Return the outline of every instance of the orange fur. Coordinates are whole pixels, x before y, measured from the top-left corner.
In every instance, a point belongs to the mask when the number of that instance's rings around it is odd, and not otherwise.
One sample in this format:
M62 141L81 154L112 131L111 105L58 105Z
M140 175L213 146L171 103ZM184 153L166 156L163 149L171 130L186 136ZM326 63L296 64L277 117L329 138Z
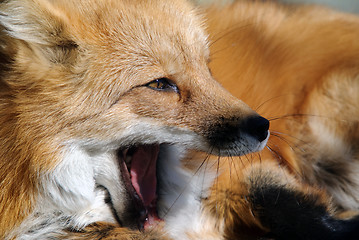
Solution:
M158 0L148 1L82 1L15 0L1 2L1 19L0 144L0 211L0 238L36 238L37 234L44 238L86 238L86 234L93 235L92 239L102 238L97 233L101 231L112 238L120 234L127 239L158 236L155 232L142 233L128 228L144 228L149 215L155 219L155 213L149 213L150 206L140 201L140 190L129 187L135 177L129 177L123 172L125 159L118 152L127 153L129 148L135 151L143 146L164 145L168 144L220 154L221 149L237 155L259 150L264 146L268 130L265 125L259 140L254 132L249 132L247 137L239 137L242 125L259 116L245 104L231 95L212 78L207 65L209 54L206 35L202 27L203 21L193 6L184 1L163 2ZM222 127L235 130L231 137L222 133ZM105 221L110 222L87 228L82 232L87 225ZM170 179L171 175L167 179L183 185L185 181L178 179ZM164 89L157 88L153 81L160 81ZM182 177L179 167L173 166L174 172ZM112 225L120 223L121 227L112 230ZM219 142L217 138L223 139L226 143Z
M353 15L335 12L318 6L283 6L275 3L254 1L239 1L231 5L213 7L207 10L208 27L211 34L211 60L210 65L213 75L233 94L247 103L264 116L271 120L271 136L268 143L269 148L264 150L258 155L222 160L224 172L218 181L218 186L214 185L209 207L218 215L226 219L226 230L230 240L246 236L250 239L270 230L266 229L251 210L251 203L247 201L249 184L248 179L252 178L251 171L257 165L267 171L286 175L290 173L293 177L282 177L287 187L299 192L303 191L308 196L312 194L317 195L318 201L339 212L355 210L359 207L357 188L359 183L355 176L355 167L358 163L359 117L359 44L357 40L359 35L359 18ZM318 193L316 189L323 189L324 193ZM291 187L291 181L298 183ZM315 186L312 190L308 185Z

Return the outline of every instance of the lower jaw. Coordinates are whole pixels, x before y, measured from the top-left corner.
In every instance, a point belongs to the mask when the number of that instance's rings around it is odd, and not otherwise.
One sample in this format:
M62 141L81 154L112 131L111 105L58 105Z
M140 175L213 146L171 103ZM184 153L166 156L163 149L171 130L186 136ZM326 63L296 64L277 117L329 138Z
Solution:
M144 225L144 230L148 230L151 229L157 225L161 222L163 222L163 220L158 217L157 212L157 208L155 207L153 207L148 209L148 213L147 218L146 217L143 227Z
M157 210L157 200L156 195L157 189L151 183L148 189L153 189L152 197L148 198L147 195L142 195L141 190L146 190L146 180L151 182L156 178L153 174L152 177L146 177L146 173L141 172L142 168L143 169L150 171L154 174L157 174L154 172L156 167L153 167L153 164L157 164L152 156L150 161L145 157L142 159L137 157L135 162L135 157L136 153L133 154L132 163L129 169L124 160L126 157L127 151L119 151L118 155L119 159L120 170L123 182L127 191L130 206L125 210L133 213L128 216L121 220L125 221L126 218L129 220L128 223L132 226L126 226L124 227L137 228L140 230L145 230L150 229L157 225L163 220L158 217ZM155 151L156 159L159 151L159 145L154 145L152 146L140 146L136 147L141 153L142 156L145 149L152 153ZM135 173L131 172L136 168L139 172ZM139 177L138 182L132 178L136 178L136 177ZM152 167L146 166L146 164L152 164ZM123 222L123 225L127 225L128 222ZM140 184L141 180L145 180L144 182ZM138 189L141 187L142 185L142 189ZM153 201L149 201L150 198ZM140 178L143 176L143 179Z

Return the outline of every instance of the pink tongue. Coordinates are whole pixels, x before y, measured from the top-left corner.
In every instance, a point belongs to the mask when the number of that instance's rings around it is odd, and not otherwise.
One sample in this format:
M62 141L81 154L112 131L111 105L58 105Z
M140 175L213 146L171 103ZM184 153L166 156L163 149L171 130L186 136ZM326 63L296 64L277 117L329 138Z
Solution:
M143 202L145 207L148 209L156 205L156 186L157 182L156 175L156 163L159 151L159 145L153 145L151 146L144 146L138 147L132 157L130 174L131 172L131 181L133 186Z

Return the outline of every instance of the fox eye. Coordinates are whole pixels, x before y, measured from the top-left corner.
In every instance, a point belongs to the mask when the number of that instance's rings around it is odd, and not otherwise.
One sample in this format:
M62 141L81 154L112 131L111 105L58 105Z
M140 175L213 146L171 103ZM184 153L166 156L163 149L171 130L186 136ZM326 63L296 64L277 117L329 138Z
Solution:
M145 86L151 89L159 91L173 91L178 92L178 90L177 86L168 79L166 78L161 78L152 81L146 84Z

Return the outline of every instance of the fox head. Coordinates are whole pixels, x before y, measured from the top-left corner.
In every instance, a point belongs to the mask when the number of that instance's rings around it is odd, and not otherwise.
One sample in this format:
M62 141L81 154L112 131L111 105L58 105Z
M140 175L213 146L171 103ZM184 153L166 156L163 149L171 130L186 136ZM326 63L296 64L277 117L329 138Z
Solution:
M241 155L262 149L268 137L269 122L258 115L245 104L231 95L212 77L208 67L210 58L206 33L204 32L202 19L193 7L184 1L166 1L156 0L146 1L30 0L14 0L1 2L1 52L0 113L1 165L9 169L8 165L15 165L11 173L3 175L1 181L16 174L17 180L9 180L11 184L23 183L25 190L21 193L28 203L20 206L10 201L3 208L6 216L12 215L10 207L16 205L22 214L6 222L4 217L0 223L16 225L25 218L30 210L37 209L40 201L44 207L47 198L52 200L51 206L61 206L69 212L84 209L93 203L97 197L95 189L102 187L109 196L116 214L115 218L125 226L133 227L138 224L138 209L133 202L138 202L148 213L150 202L155 198L142 193L140 180L151 182L154 178L139 174L139 179L132 183L136 191L128 190L129 180L123 176L126 163L130 173L146 165L156 165L156 161L150 160L136 161L135 156L146 159L145 155L150 152L148 159L157 158L162 145L169 144L219 155ZM129 156L133 157L132 166L124 160ZM78 223L84 225L94 219ZM157 183L149 183L151 189Z

